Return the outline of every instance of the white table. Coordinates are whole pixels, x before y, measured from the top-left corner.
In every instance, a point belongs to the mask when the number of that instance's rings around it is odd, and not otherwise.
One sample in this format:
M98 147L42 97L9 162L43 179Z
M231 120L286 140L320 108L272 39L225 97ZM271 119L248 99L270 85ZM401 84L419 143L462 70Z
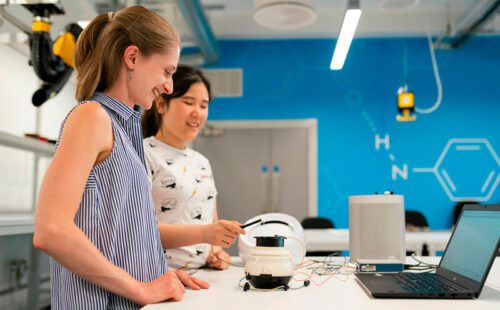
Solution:
M426 309L475 310L500 309L500 261L498 257L491 270L485 286L478 300L442 300L420 299L374 299L365 292L357 282L354 275L348 276L346 282L333 277L320 287L311 283L309 287L296 290L264 292L251 291L244 292L237 284L243 274L243 268L232 267L225 271L199 270L195 276L208 282L211 286L208 290L197 291L187 290L182 301L148 305L142 309L149 310L170 309L225 309L244 310L249 309L256 310L284 310L357 309L388 309L421 310ZM436 263L440 260L436 257L426 257L424 261ZM318 282L325 278L315 278ZM340 261L344 260L340 257L336 257Z
M307 244L306 247L307 251L349 251L349 229L304 229ZM444 251L451 235L451 231L430 231L426 232L405 232L406 246L406 250L416 252L420 255L424 244L427 245L430 255L434 256L437 251Z

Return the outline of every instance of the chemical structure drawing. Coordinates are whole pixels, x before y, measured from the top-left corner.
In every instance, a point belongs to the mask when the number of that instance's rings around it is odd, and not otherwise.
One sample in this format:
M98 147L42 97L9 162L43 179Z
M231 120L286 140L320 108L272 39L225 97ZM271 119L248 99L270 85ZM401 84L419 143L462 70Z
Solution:
M495 192L500 182L500 160L494 149L488 139L480 138L451 138L447 143L433 167L427 168L414 168L410 171L414 173L433 173L436 177L445 192L451 201L463 201L468 200L481 201L488 201ZM392 180L396 180L398 177L404 180L408 180L409 175L408 163L397 165L395 164L396 160L394 154L388 152L388 157L392 163L391 172ZM390 151L390 137L387 133L383 138L379 134L375 134L375 148L378 152L384 146L386 151Z
M413 168L413 173L433 173L436 177L451 201L462 201L466 200L485 201L489 200L494 193L500 181L500 160L490 143L487 139L479 138L453 138L448 141L434 166L430 168Z
M394 182L399 178L406 181L409 177L409 171L416 173L433 173L450 200L456 202L469 200L482 202L490 200L494 194L500 182L500 159L488 139L484 138L453 138L449 139L433 167L425 168L414 168L410 170L408 163L397 162L395 154L390 151L391 146L389 134L380 134L375 125L366 111L362 111L362 115L374 134L375 141L374 145L376 151L385 150L391 163L391 177Z

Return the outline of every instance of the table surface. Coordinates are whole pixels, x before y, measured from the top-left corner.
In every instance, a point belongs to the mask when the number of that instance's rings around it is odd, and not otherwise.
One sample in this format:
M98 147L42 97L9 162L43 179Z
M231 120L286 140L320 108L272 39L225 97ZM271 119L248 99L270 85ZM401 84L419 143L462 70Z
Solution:
M181 302L168 302L150 305L142 308L148 310L171 309L255 309L262 310L266 309L281 310L299 309L303 310L326 309L432 309L440 310L447 309L459 310L480 309L500 309L500 257L493 265L486 283L478 299L470 300L459 300L405 299L374 299L364 291L358 283L354 275L344 276L335 276L330 278L320 287L312 283L309 287L294 290L264 292L252 290L245 292L237 285L243 275L243 268L231 267L226 271L200 270L193 275L206 281L212 286L207 290L197 291L187 290ZM426 262L437 263L440 257L425 257ZM328 276L317 276L312 279L317 282L323 282ZM298 286L298 282L291 281L290 286ZM339 263L344 259L340 257L335 258ZM235 263L240 263L239 258L233 258Z
M349 229L305 229L306 247L307 251L343 251L349 249ZM424 231L420 232L405 232L406 249L412 251L421 251L423 243L426 243L432 251L442 251L445 249L451 235L451 231Z

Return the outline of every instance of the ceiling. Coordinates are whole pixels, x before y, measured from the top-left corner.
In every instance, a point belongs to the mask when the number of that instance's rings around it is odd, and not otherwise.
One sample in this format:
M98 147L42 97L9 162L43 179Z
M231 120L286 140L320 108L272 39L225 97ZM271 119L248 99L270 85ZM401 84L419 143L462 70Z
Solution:
M444 33L448 23L452 26L482 0L360 0L360 6L362 10L361 18L356 33L356 37L391 36L404 36L425 35L427 29L435 34ZM227 38L299 38L322 37L336 37L339 32L348 0L310 0L317 13L316 22L304 28L291 30L273 30L260 26L253 21L254 5L254 0L205 0L201 2L208 8L206 12L216 36ZM497 11L496 17L484 27L484 31L500 33L500 15ZM391 7L396 8L399 4L406 4L407 9L387 9Z
M453 34L468 13L468 18L477 19L479 7L494 0L359 0L362 13L355 37L390 37L423 36L428 32L436 36L445 35L448 28ZM253 18L257 1L271 2L279 0L200 0L216 38L271 39L294 38L334 38L338 35L348 0L299 0L309 2L316 13L316 21L305 27L288 30L279 30L262 27ZM171 22L180 32L184 46L196 45L197 41L184 20L175 0L61 0L67 14L61 16L53 16L53 36L68 23L80 20L90 20L98 11L105 12L112 10L118 5L126 5L141 4L157 12ZM476 32L488 34L500 34L500 13L498 9ZM4 9L30 27L32 16L28 11L19 5L9 5ZM0 27L0 40L2 33L11 33L21 31L4 21ZM0 5L6 1L0 0ZM291 2L285 0L279 2Z
M435 35L445 34L447 27L453 31L467 13L473 11L476 5L492 0L360 0L362 14L355 37L423 36L428 31ZM255 7L255 0L201 0L206 15L217 38L259 38L268 39L291 38L333 38L338 36L344 12L347 5L347 0L309 0L317 14L316 20L310 25L302 28L290 30L277 30L266 28L257 24L253 18ZM175 0L61 0L67 15L53 17L54 24L53 29L54 34L68 23L77 20L90 19L97 14L96 7L102 11L108 8L112 8L113 4L120 3L125 5L142 4L156 11L174 24L181 34L184 46L195 41L189 29L183 19ZM481 28L479 32L486 33L500 34L500 15L498 10ZM29 25L32 17L28 11L18 5L6 6L7 11ZM0 27L0 33L19 31L5 22ZM383 8L396 6L406 4L407 9L393 9Z

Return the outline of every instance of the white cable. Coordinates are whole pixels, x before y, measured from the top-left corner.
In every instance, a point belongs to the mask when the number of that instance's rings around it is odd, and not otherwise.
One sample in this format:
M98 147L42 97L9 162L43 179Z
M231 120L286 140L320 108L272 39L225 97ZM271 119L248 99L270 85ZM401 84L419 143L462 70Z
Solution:
M292 237L288 237L286 238L292 239L296 241L300 244L302 251L301 262L298 264L294 264L294 266L296 269L301 266L303 265L306 254L305 246L304 245L302 241L297 238Z
M414 110L418 113L424 114L428 114L433 112L440 106L442 99L442 86L436 61L434 47L433 47L431 35L429 30L427 30L427 34L429 47L432 63L438 93L436 101L432 107L425 109L421 109L417 107Z
M411 256L412 259L419 263L419 265L422 264L426 266L436 268L438 266L437 264L433 264L425 262L422 260L420 258L416 253L413 253Z

